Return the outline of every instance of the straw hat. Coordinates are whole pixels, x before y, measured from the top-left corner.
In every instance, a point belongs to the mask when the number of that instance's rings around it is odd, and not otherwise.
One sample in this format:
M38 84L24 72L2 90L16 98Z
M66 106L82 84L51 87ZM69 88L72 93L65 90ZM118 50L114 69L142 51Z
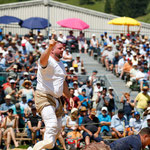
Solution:
M30 87L32 85L31 81L27 80L25 80L22 85L24 88L25 86L25 84L28 83Z

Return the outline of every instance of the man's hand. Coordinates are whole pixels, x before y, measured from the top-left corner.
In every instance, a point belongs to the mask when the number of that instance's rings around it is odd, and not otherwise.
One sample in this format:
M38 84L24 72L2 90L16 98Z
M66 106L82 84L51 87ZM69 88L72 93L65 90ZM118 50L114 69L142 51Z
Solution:
M74 107L74 102L73 98L70 98L70 105L73 109Z
M98 137L98 133L95 133L94 136L96 139Z
M87 133L91 136L93 135L92 132L88 131Z
M49 41L49 45L50 47L54 47L55 46L57 42L53 39Z

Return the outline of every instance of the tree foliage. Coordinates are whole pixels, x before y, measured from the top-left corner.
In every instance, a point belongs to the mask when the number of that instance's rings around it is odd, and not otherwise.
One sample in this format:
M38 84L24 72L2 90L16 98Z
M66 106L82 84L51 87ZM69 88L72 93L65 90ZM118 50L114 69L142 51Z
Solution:
M111 13L111 7L110 0L106 0L105 5L105 10L103 10L107 13Z

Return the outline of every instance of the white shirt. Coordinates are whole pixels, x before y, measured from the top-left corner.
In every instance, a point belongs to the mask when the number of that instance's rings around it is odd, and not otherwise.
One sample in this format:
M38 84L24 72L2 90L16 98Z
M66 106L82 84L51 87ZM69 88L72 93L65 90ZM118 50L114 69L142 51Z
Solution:
M55 97L57 98L61 96L62 96L63 92L63 84L65 80L66 74L65 68L62 62L62 61L57 62L55 59L50 56L48 60L48 64L46 68L44 69L42 68L40 64L40 60L39 59L38 64L37 81L37 85L36 89L48 94L50 94Z

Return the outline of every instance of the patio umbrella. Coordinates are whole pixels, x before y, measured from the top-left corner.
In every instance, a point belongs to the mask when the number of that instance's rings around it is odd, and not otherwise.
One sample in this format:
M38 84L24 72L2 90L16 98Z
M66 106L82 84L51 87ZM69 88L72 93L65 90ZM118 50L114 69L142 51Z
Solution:
M33 17L29 18L23 21L20 25L20 26L25 28L32 29L32 30L35 29L44 29L48 27L48 20L44 18L36 17ZM49 25L50 26L51 26L50 22Z
M58 24L62 27L74 29L81 30L88 29L89 27L89 25L80 19L76 18L68 18L70 19L65 19L57 22L57 24Z
M4 15L6 16L1 16L0 19L0 24L5 24L16 23L20 23L22 20L16 17L10 16L8 16Z
M119 25L133 26L140 26L141 24L141 23L134 19L129 17L118 17L120 18L116 18L108 22L108 24Z

